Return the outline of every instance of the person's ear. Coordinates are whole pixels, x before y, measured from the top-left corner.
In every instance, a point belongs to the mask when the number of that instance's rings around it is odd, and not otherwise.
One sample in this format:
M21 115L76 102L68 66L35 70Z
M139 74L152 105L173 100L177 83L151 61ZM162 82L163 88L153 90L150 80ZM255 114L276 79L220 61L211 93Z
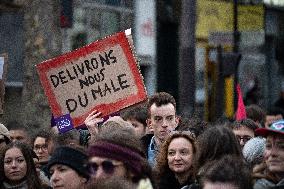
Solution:
M180 121L180 116L176 116L175 120L176 124L177 127Z
M147 127L149 127L150 128L152 123L150 118L149 117L146 121Z

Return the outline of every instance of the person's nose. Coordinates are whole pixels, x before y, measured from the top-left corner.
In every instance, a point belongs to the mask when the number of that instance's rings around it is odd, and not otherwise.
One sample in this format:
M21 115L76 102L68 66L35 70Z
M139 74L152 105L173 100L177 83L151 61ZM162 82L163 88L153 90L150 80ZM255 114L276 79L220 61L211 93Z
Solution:
M168 127L168 121L165 119L163 119L162 122L162 127L164 127L164 128Z
M58 176L57 171L55 171L50 178L50 181L53 187L53 183L54 184L59 181L59 174Z
M277 149L275 145L272 145L270 152L270 156L277 156L277 154L279 149Z
M174 161L175 159L176 161L181 159L181 157L179 153L176 153L174 157Z
M43 151L44 150L40 147L38 150L38 153L42 153Z
M101 179L106 177L106 175L104 171L100 165L97 170L95 175L95 179Z
M12 168L16 168L17 166L17 164L15 160L13 160L12 163Z
M244 140L242 138L240 141L240 145L242 148L245 144Z

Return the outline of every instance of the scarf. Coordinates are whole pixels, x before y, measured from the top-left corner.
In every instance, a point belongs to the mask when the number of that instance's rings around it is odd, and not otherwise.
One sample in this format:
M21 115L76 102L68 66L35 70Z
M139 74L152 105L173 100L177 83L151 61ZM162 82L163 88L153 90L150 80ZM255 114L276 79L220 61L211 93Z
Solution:
M28 189L28 185L26 181L21 182L20 184L16 185L10 185L9 183L3 182L3 185L5 189Z

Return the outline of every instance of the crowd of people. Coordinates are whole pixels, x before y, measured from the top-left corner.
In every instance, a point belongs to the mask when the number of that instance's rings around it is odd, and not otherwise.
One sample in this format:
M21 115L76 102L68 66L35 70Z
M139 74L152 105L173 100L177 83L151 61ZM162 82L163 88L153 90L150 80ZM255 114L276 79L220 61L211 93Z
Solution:
M63 133L59 133L56 127L33 126L36 130L16 122L11 122L6 125L0 124L0 189L94 189L98 188L103 189L109 188L124 189L217 189L221 188L232 189L284 189L284 125L283 114L278 115L279 111L265 111L255 104L246 107L247 117L240 120L225 121L210 124L195 117L187 118L177 115L177 107L175 99L169 94L165 92L159 92L149 97L146 102L125 109L119 112L119 116L111 116L106 121L96 109L85 120L85 129L76 129Z

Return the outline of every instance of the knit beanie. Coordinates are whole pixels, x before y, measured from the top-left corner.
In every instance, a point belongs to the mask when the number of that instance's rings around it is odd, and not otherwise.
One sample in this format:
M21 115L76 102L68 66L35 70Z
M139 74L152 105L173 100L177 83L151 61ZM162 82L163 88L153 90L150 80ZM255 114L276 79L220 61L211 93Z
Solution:
M265 144L265 139L260 137L256 137L251 139L244 145L243 150L243 155L245 159L249 164L253 165L258 164L262 162L264 156Z
M84 153L71 147L63 146L64 147L60 147L56 148L52 156L49 161L47 166L48 170L49 171L52 165L59 164L65 165L71 168L76 171L79 175L83 176L83 177L88 179L89 177L88 171L86 167L84 166L88 159L88 156Z
M88 151L88 155L91 157L95 156L99 157L108 158L123 162L124 164L132 170L134 174L139 174L141 173L142 165L142 157L139 153L132 149L128 147L119 145L109 141L99 140L101 141L96 141L93 145L89 147Z
M102 124L105 125L111 123L109 122L113 122L117 124L118 124L123 127L132 127L131 123L128 122L124 120L119 116L114 116L112 117L111 117Z

